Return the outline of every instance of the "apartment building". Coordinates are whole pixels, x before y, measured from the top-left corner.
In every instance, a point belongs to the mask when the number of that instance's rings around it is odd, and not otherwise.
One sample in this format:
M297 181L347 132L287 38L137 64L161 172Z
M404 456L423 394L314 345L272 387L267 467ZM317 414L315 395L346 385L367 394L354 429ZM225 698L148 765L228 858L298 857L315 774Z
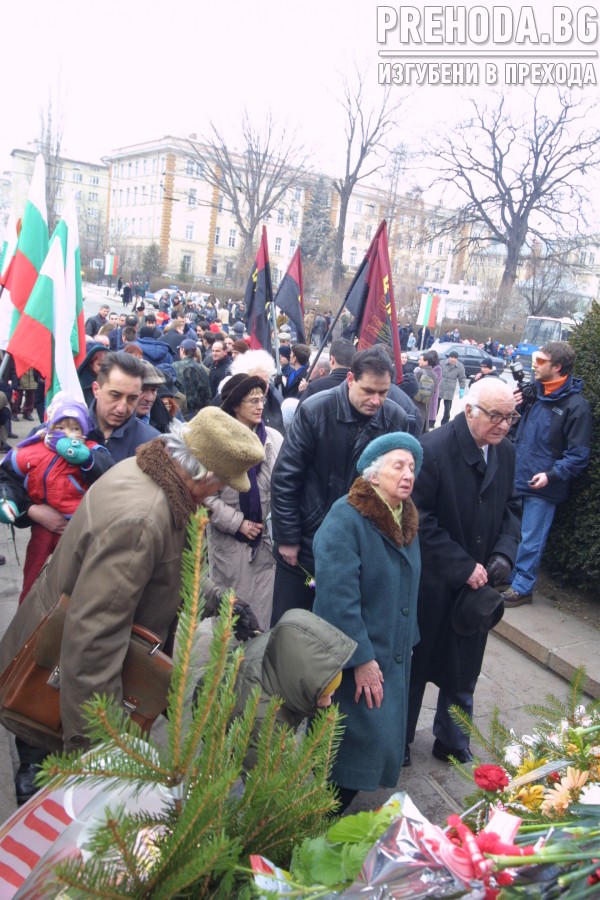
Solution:
M63 213L65 202L74 190L78 220L82 263L87 264L92 258L103 255L107 247L107 217L109 172L107 166L100 162L91 162L46 154L46 171L48 216L49 226L51 230ZM11 203L16 216L21 216L27 201L37 150L17 148L11 152L12 163L11 180Z

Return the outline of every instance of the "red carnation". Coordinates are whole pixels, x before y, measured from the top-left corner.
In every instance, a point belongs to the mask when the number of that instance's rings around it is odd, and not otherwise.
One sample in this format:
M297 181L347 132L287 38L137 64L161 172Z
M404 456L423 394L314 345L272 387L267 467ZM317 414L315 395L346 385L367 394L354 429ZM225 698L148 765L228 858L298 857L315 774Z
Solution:
M478 766L474 771L474 779L477 786L486 791L495 792L507 787L509 783L509 778L507 772L500 766L489 764Z

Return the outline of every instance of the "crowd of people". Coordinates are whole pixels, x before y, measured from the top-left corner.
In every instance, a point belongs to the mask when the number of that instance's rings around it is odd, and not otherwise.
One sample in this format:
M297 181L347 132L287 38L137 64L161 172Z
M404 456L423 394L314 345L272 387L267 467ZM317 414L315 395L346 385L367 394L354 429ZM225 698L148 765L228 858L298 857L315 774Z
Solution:
M591 440L591 412L573 372L574 354L567 343L549 343L534 358L534 390L526 396L486 370L468 387L463 366L452 352L441 362L434 350L424 350L415 373L406 372L399 386L390 353L381 344L359 352L345 337L332 340L327 360L310 369L311 346L297 342L287 322L279 323L279 366L267 351L250 349L243 304L206 303L201 311L168 292L162 302L165 326L139 302L134 315L112 313L107 305L85 323L90 347L79 373L86 403L59 394L28 438L9 449L0 466L0 522L31 529L19 608L0 644L0 671L4 670L61 593L71 595L61 654L61 713L66 751L89 745L81 706L96 691L119 698L123 650L134 622L153 630L170 653L177 621L181 557L189 514L201 503L209 509L207 593L213 607L231 591L249 643L239 682L240 704L252 684L283 697L281 724L295 726L334 698L344 715L344 734L331 776L343 811L357 792L396 787L402 766L408 764L426 682L439 686L432 753L441 760L472 758L468 741L448 713L454 703L470 714L488 632L505 607L531 602L536 574L556 504L567 499L570 480L586 468ZM40 763L50 748L35 735L18 736L17 802L31 797ZM311 335L321 346L324 337L313 320ZM15 381L2 386L14 404ZM442 426L434 426L443 403Z

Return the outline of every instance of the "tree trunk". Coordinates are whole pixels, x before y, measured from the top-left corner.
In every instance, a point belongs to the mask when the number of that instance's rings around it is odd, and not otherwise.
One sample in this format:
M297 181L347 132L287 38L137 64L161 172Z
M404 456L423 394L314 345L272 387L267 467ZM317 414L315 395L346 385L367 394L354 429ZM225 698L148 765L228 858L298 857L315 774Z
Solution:
M347 214L349 204L350 194L343 190L340 196L340 206L339 221L335 237L333 266L332 271L332 281L331 285L333 294L338 295L341 290L343 278L343 255L345 231Z

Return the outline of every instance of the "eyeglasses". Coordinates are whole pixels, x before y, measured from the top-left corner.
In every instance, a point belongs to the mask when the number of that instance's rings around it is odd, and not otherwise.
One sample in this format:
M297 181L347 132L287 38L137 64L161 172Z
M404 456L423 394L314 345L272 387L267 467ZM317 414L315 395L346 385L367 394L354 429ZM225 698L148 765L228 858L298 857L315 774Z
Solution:
M510 426L518 422L521 417L519 413L515 412L508 415L504 415L496 412L491 412L476 404L472 404L473 407L482 411L489 419L492 425L499 425L503 423L507 423Z
M534 356L534 361L537 365L541 365L545 363L551 362L552 361L548 358L542 357L538 355Z
M254 397L256 398L245 399L243 402L253 406L260 406L264 407L266 403L266 397Z

